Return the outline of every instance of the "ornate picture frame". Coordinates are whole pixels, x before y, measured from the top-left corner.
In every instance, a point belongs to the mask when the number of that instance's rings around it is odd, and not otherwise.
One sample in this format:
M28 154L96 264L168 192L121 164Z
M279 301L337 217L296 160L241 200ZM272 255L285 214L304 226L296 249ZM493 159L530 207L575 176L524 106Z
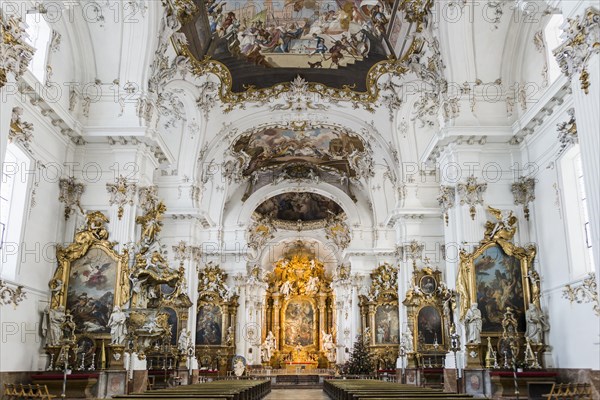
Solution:
M115 306L122 306L129 301L129 290L128 269L129 255L126 249L121 255L114 249L115 243L108 241L108 231L103 227L109 220L101 212L97 211L86 214L86 225L75 234L74 242L65 247L58 246L56 251L58 267L49 285L51 290L51 308L56 309L61 307L71 312L76 325L75 334L84 333L95 339L110 339L110 329L108 325L108 319Z
M511 213L501 218L500 211L489 207L490 212L498 218L497 222L487 221L484 238L471 253L461 250L457 283L457 288L460 298L460 319L463 320L471 304L477 303L482 315L482 336L499 337L502 332L502 319L507 306L515 311L519 332L525 332L525 313L531 302L539 306L539 276L532 266L537 251L534 246L520 247L511 242L516 231L516 218Z

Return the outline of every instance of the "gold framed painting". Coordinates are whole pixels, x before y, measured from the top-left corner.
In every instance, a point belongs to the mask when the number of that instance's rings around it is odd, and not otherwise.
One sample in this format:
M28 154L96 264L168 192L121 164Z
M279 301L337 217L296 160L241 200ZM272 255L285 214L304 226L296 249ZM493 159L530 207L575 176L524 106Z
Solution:
M86 215L87 226L75 234L74 242L66 247L57 247L57 253L58 267L49 285L52 292L51 308L63 307L72 314L76 334L84 333L93 338L110 338L110 329L108 321L114 306L121 306L129 300L128 262L129 257L127 252L120 254L113 249L114 243L108 241L108 234L103 225L109 220L100 212L93 212Z
M414 313L414 317L413 325L415 329L415 339L417 343L417 351L424 352L442 350L446 349L446 338L444 319L442 310L433 302L423 302L421 306Z
M318 347L317 333L318 321L318 315L315 300L307 296L295 296L286 300L281 308L282 332L282 339L283 349L292 349L298 346L305 347Z
M457 290L460 295L460 316L463 320L470 305L476 303L482 315L482 336L499 336L502 332L502 323L507 307L513 309L517 323L517 330L522 333L526 330L525 313L531 302L539 306L539 288L536 278L537 274L533 268L533 262L535 255L535 248L531 246L524 248L515 245L510 241L517 229L512 226L499 229L492 235L487 232L485 237L471 254L461 250L459 271L457 281ZM495 224L489 223L490 229Z

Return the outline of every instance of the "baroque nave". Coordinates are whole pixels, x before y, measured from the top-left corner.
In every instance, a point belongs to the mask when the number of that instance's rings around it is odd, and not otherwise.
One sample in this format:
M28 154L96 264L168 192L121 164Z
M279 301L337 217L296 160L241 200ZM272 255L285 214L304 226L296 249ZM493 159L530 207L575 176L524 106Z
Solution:
M0 230L0 384L4 398L227 398L234 399L517 398L600 398L600 189L600 66L600 14L597 0L240 0L4 0L0 1L0 159L2 163Z

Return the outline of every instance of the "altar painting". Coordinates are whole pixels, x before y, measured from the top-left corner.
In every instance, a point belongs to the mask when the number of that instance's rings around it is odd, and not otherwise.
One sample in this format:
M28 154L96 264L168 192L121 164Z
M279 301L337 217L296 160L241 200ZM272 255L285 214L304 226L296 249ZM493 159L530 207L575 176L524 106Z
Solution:
M314 344L313 335L313 329L315 321L315 313L311 302L305 299L292 299L287 305L285 312L284 332L285 336L285 345L294 346L308 346Z
M222 329L222 315L220 307L213 305L201 305L197 314L196 335L196 345L221 345Z
M484 252L474 260L477 294L477 303L482 315L482 332L502 332L502 320L507 307L511 307L514 311L518 324L518 329L521 333L525 331L523 286L520 260L512 256L508 256L499 246L495 245L484 250Z
M398 306L386 304L378 307L375 314L375 344L399 344L399 329L398 310Z
M423 344L430 345L438 344L443 345L443 336L441 315L438 309L432 306L425 306L419 310L417 319L418 329L418 341Z
M108 321L113 308L117 271L117 262L104 249L92 247L84 256L71 263L67 295L66 308L70 310L76 325L75 333L109 333Z

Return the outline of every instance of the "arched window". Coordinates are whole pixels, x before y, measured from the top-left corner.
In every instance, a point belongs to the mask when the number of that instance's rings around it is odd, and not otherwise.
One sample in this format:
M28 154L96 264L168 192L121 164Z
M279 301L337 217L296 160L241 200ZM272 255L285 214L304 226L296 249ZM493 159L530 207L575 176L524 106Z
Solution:
M52 30L48 23L45 20L43 15L39 13L34 13L32 14L27 14L25 22L26 22L27 26L26 32L28 36L27 42L36 49L33 58L28 67L28 68L32 73L40 82L45 83L47 55L52 34Z
M547 23L544 32L544 36L546 43L546 48L548 60L548 79L550 84L556 80L560 76L561 72L560 68L552 51L557 48L562 43L561 36L563 32L561 28L564 22L564 17L560 14L554 14Z
M581 161L580 146L576 145L567 150L560 161L562 180L562 187L564 211L571 265L571 278L576 279L580 278L592 272L594 263L587 201L588 200L585 187L585 181L583 173Z
M28 195L28 183L30 164L30 159L16 144L8 144L4 162L2 166L0 184L0 277L9 280L15 280L19 258L19 252L25 214Z

